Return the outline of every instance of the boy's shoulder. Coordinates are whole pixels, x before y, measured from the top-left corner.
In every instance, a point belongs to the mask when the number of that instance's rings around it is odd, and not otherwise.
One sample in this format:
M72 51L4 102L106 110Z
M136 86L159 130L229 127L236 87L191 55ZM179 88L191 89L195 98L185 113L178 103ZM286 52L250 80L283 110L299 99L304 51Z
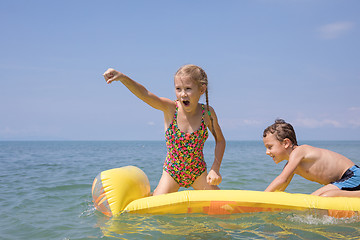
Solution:
M312 158L317 156L321 153L322 149L317 147L312 146L304 144L296 147L293 152L298 155L302 155L303 158Z
M295 147L292 153L294 154L305 155L309 153L316 152L320 149L309 145L303 144L305 145L300 145Z
M296 149L307 150L311 150L315 148L315 147L305 144L304 145L300 145L296 147Z

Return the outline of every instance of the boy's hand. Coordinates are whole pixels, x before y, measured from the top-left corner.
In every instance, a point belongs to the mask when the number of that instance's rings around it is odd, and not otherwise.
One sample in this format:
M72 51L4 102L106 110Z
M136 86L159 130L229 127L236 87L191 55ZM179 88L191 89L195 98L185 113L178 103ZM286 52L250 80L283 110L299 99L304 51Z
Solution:
M222 179L222 178L219 172L215 171L216 170L211 169L208 174L207 177L207 183L210 185L219 185L221 183Z
M103 75L108 84L109 84L114 81L120 81L122 77L123 78L127 76L126 75L111 68L109 68Z

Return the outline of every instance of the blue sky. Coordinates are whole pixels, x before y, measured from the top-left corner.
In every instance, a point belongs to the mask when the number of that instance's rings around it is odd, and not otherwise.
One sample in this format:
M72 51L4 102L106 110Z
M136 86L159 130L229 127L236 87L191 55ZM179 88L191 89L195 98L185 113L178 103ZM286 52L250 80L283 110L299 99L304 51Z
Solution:
M162 113L151 108L136 98L118 81L108 86L101 75L109 66L119 70L141 83L156 95L174 99L173 75L181 65L191 63L203 67L208 74L210 105L214 107L227 140L262 140L262 130L279 117L293 124L299 140L337 140L360 140L360 104L359 100L360 84L360 2L356 0L271 0L217 1L208 0L194 1L15 1L0 1L0 140L164 140L164 129Z

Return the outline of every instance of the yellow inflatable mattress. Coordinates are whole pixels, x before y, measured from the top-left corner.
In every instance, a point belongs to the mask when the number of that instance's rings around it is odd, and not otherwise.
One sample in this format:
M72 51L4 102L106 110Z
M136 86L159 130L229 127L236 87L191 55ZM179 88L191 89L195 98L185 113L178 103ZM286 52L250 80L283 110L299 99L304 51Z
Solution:
M267 212L301 210L307 210L311 209L324 210L331 216L340 218L345 217L351 217L358 214L360 210L360 198L330 197L322 197L305 194L297 194L281 192L268 192L241 190L195 190L183 191L155 196L150 196L150 185L146 174L138 168L133 166L127 166L125 167L112 169L102 172L95 178L92 188L92 193L94 204L97 210L110 217L125 212L147 214L166 214L199 213L218 215L257 212Z

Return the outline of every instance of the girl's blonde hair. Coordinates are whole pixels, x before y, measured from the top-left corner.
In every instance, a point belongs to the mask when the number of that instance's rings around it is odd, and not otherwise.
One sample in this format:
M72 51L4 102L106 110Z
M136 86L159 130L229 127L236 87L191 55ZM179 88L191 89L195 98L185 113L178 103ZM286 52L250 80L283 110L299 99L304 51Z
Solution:
M174 77L179 76L184 76L189 77L194 81L200 85L205 85L206 87L205 93L206 101L206 106L208 114L210 119L211 125L212 131L213 129L215 140L216 138L216 133L214 127L213 118L211 114L209 106L208 89L208 80L207 75L204 70L200 67L195 65L189 64L183 66L179 68Z

